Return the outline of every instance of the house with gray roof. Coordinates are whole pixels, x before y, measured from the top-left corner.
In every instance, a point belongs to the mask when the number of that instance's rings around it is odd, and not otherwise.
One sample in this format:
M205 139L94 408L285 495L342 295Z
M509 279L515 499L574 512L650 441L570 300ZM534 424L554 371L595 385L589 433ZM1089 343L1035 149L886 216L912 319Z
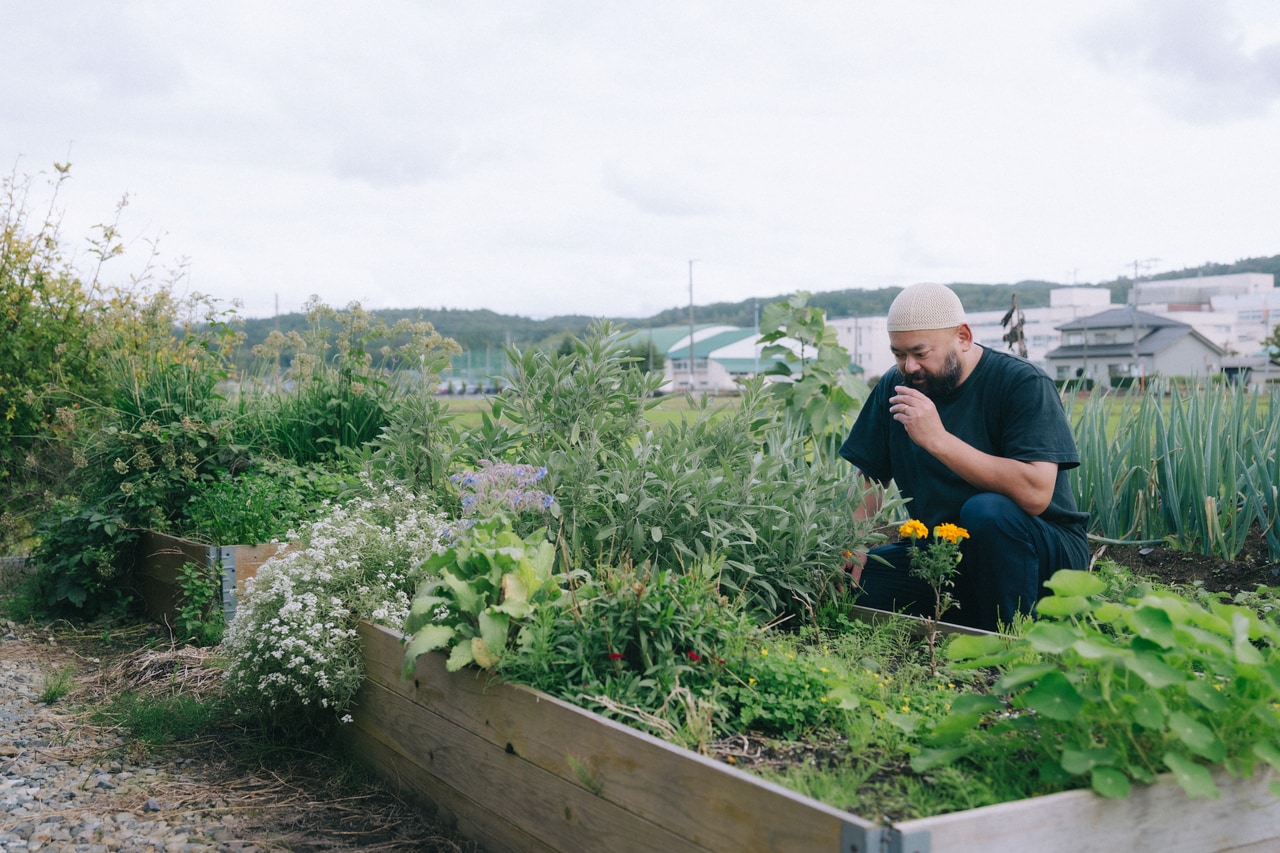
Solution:
M1060 380L1079 378L1114 384L1152 376L1206 377L1219 372L1225 351L1188 324L1127 306L1123 306L1076 319L1057 327L1061 335L1061 344L1044 355L1050 376Z

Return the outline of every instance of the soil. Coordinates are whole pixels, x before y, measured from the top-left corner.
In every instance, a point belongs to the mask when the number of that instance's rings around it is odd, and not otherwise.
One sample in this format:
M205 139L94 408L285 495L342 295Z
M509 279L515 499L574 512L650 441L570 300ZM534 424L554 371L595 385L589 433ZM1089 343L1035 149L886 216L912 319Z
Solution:
M1184 551L1164 545L1095 545L1093 561L1109 560L1128 568L1137 576L1175 585L1200 585L1207 591L1233 594L1255 591L1260 586L1280 586L1280 562L1272 558L1261 532L1255 527L1240 554L1232 560Z

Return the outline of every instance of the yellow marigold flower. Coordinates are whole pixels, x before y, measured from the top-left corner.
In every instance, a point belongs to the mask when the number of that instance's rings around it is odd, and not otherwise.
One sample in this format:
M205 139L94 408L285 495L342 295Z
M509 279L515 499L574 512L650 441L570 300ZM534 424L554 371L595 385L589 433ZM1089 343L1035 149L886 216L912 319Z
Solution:
M934 528L934 536L938 538L954 544L958 543L959 540L970 538L967 530L951 523L944 523Z
M915 539L922 539L928 537L928 531L925 525L917 519L912 519L900 526L899 533L900 537Z

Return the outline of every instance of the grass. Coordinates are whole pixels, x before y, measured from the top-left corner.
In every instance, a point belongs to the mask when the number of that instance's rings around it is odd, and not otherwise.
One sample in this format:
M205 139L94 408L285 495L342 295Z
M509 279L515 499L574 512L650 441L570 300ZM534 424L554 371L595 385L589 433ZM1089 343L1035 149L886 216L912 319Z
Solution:
M51 705L69 693L74 683L75 669L70 665L66 665L50 673L45 674L43 687L40 700L47 705Z
M159 696L144 696L131 691L116 696L94 713L92 719L96 724L122 727L130 733L131 737L147 747L168 746L179 743L188 743L203 739L233 716L234 712L221 698L199 698L183 694Z

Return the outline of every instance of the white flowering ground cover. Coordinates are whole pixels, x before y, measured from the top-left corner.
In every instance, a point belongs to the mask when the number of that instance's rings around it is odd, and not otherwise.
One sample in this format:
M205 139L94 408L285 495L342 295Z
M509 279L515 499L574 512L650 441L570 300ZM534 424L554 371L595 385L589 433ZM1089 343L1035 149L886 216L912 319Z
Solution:
M326 709L343 719L365 675L355 625L361 617L392 628L401 627L409 613L411 597L422 577L422 563L440 549L447 522L430 500L391 483L369 489L369 495L334 505L318 520L288 537L295 547L267 561L246 584L245 598L223 641L228 660L227 683L231 691L273 709L304 706Z

